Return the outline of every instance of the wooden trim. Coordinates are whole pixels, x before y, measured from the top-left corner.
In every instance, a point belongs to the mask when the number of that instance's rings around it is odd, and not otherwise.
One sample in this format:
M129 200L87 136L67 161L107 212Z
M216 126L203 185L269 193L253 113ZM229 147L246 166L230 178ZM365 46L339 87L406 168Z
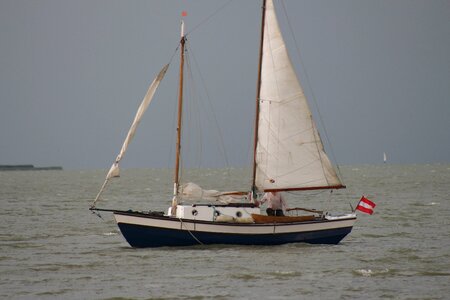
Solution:
M251 216L255 223L260 224L284 223L292 223L299 222L312 221L316 220L314 215L296 216L270 216L255 214L251 214Z
M309 209L297 207L293 208L287 208L286 211L298 211L298 210L310 212L319 214L323 214L323 211L321 211L314 209Z
M337 185L335 186L328 186L310 187L289 188L279 189L264 189L264 192L274 192L293 191L300 191L311 190L330 189L343 189L347 187L344 185Z
M224 192L219 195L230 195L243 196L248 194L248 192L232 191L234 192Z

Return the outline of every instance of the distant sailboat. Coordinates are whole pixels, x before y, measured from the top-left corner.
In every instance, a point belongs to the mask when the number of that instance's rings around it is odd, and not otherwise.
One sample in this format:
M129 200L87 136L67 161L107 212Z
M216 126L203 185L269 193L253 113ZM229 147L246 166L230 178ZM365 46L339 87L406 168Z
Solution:
M263 192L276 191L300 191L345 188L326 154L303 91L290 60L277 20L273 0L263 1L261 35L256 102L253 173L252 184L246 192L221 192L214 190L204 190L194 183L180 184L181 132L182 128L183 74L186 37L183 22L180 41L179 94L175 168L172 206L168 208L167 213L150 211L126 211L96 208L96 203L100 200L102 192L110 179L119 175L119 164L142 116L149 104L159 83L163 78L168 66L163 68L150 87L140 107L122 148L106 177L105 182L90 209L94 211L112 211L123 236L132 247L186 246L200 244L272 245L297 242L337 244L351 231L356 219L356 213L340 214L330 214L315 210L306 210L311 215L303 217L296 216L272 217L261 215L261 210L253 201L261 196Z
M385 152L383 152L383 162L386 163L387 161L387 157Z

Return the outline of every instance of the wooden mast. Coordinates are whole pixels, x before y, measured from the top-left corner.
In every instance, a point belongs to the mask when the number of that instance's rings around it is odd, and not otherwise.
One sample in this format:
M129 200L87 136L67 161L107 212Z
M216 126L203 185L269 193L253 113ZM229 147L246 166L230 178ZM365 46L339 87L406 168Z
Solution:
M255 122L254 129L255 127L254 136L253 163L252 186L252 192L255 193L256 189L255 183L256 177L256 155L258 138L259 116L260 90L261 84L261 80L262 60L263 54L264 32L265 23L266 5L266 0L263 0L262 7L261 29L260 34L259 62L258 67L257 89L256 92L256 105Z
M176 155L175 167L174 180L174 201L176 201L175 197L176 197L178 193L179 179L180 161L181 143L181 132L182 120L183 98L183 81L184 65L184 61L185 43L186 39L184 33L184 22L182 20L181 23L180 58L179 81L178 114L177 128Z

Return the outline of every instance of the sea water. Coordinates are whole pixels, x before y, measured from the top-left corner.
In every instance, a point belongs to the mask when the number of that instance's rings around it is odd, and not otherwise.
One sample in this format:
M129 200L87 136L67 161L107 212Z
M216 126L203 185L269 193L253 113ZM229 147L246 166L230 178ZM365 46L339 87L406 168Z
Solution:
M360 213L353 230L339 245L288 244L279 246L197 246L178 248L133 249L124 241L110 213L102 213L101 218L87 210L104 180L106 170L88 171L22 171L0 172L0 298L7 299L352 299L450 299L450 165L386 165L373 166L347 166L341 168L347 190L288 194L289 205L343 212L349 212L363 194L376 203L375 213L371 215ZM121 179L112 181L97 207L142 210L166 210L171 200L171 172L167 170L123 170ZM246 189L249 185L249 171L238 169L191 170L183 175L185 180L193 180L208 189Z

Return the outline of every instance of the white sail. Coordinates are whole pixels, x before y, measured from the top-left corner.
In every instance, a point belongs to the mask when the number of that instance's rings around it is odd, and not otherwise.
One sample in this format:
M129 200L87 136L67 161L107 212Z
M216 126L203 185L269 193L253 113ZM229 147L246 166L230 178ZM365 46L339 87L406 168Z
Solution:
M107 178L117 177L120 175L119 168L119 163L125 153L135 134L137 127L141 120L143 115L147 109L150 103L159 84L163 78L167 70L169 65L165 65L159 73L150 86L144 98L139 107L129 131L120 151L116 159L107 175Z
M97 202L107 183L111 178L120 176L119 164L125 153L135 134L137 127L139 124L153 97L156 90L164 76L170 64L166 64L162 69L157 76L153 81L149 87L145 96L139 107L125 140L119 153L115 161L112 165L108 173L107 173L105 181L95 200L94 201L93 206Z
M326 154L303 91L290 61L283 38L280 31L272 0L267 0L266 7L264 34L259 106L258 135L256 154L256 168L255 185L260 190L292 190L343 187L329 159Z

